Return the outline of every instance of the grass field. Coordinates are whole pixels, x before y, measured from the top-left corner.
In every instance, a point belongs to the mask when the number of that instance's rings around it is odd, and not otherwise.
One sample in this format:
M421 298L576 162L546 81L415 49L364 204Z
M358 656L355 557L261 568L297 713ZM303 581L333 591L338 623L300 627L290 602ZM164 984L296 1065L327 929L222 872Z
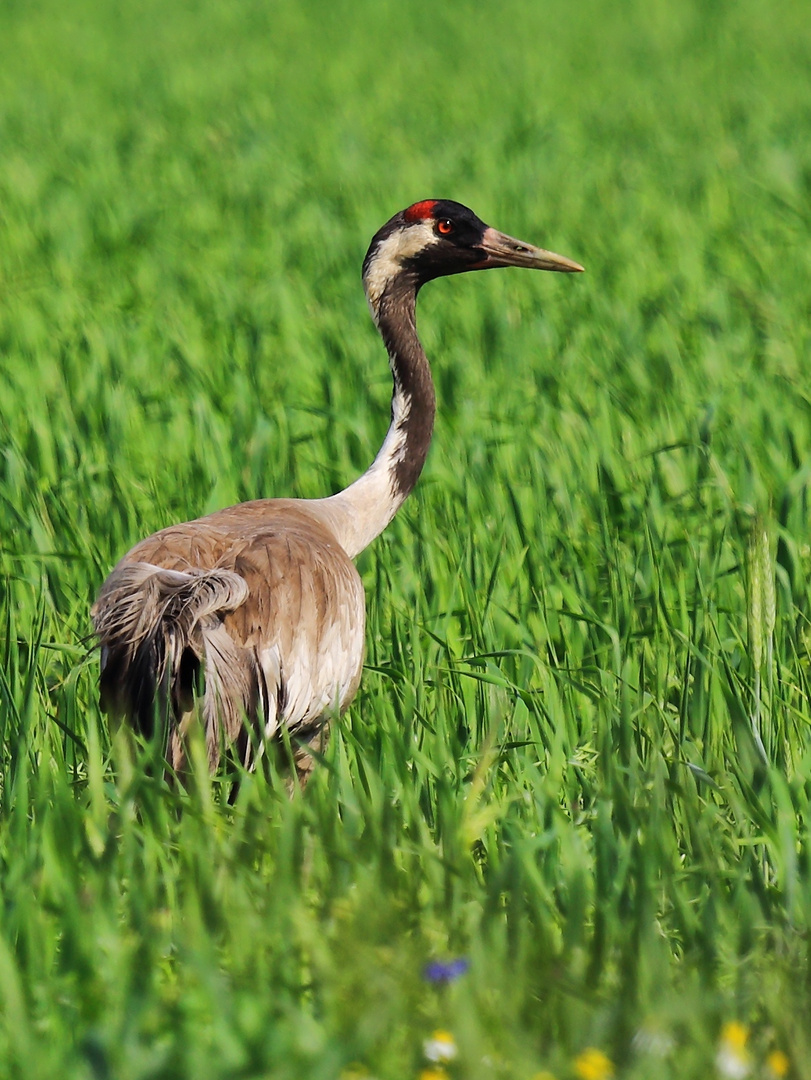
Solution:
M443 3L192 0L19 1L0 9L0 1077L78 1080L360 1080L488 1080L751 1077L811 1077L811 686L811 395L808 372L811 337L811 21L803 0ZM350 482L374 456L388 423L389 370L360 293L359 266L371 234L398 208L430 195L462 200L496 227L584 262L586 276L499 272L432 283L421 298L420 329L435 370L440 408L435 442L416 495L359 562L369 600L364 683L305 794L288 801L281 777L248 776L230 808L225 780L200 773L185 793L163 784L154 748L111 733L99 712L88 608L109 567L135 540L162 526L258 495L322 496ZM431 1065L423 1044L439 1028L454 1038L456 1059ZM425 964L465 958L459 977L432 983Z

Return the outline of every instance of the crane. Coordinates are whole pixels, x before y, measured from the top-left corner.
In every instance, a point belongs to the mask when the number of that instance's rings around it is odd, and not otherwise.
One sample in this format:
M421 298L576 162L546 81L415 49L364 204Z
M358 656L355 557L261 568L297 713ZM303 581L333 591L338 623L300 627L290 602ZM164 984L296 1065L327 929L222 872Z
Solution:
M304 785L328 731L329 718L347 708L359 685L364 654L365 594L353 559L385 529L418 481L431 441L436 405L430 366L417 334L415 311L420 286L437 277L483 269L512 266L564 272L583 271L578 262L514 239L484 224L469 208L451 200L425 199L394 215L373 237L362 265L362 280L370 311L388 354L393 380L390 426L378 454L366 472L341 492L319 499L262 499L246 502L185 523L169 526L139 542L113 567L90 612L101 648L100 698L102 710L127 719L148 736L158 717L166 726L166 757L176 773L185 768L189 727L203 724L210 768L217 768L223 746L231 744L248 764L262 745L288 731L298 781Z

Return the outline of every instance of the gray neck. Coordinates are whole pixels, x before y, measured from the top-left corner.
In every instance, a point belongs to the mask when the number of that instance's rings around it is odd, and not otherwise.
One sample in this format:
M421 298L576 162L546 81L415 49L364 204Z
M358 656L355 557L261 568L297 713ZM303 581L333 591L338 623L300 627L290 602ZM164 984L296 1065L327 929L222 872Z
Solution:
M387 348L393 377L390 427L380 450L371 466L358 480L342 491L318 502L328 516L339 542L350 557L354 557L385 529L414 487L424 465L431 439L436 406L434 388L427 359L417 335L415 313L418 284L410 275L403 274L390 282L378 299L369 298L372 315Z

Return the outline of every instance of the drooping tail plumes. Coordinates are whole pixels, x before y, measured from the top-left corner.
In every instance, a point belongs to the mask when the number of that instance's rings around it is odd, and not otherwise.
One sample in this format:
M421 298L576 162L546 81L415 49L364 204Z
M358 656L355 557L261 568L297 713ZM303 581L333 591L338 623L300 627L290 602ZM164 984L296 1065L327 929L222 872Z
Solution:
M210 765L215 768L219 758L222 734L229 743L240 733L255 704L254 667L222 626L223 615L239 607L248 597L248 584L238 574L220 569L180 572L144 562L121 564L109 577L91 612L101 647L101 703L103 710L131 718L142 732L151 735L157 710L167 718L169 727L169 757L175 769L181 767L185 757L182 742L185 727L194 714L196 689L201 665L205 670L205 688L201 696L200 713L205 729Z

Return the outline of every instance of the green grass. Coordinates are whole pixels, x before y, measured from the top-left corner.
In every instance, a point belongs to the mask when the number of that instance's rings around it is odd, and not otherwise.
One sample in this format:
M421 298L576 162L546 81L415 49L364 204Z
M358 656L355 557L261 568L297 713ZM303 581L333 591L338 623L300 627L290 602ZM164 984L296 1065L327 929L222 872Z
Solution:
M811 751L809 747L811 237L811 23L803 0L715 2L372 3L36 0L0 8L0 1075L78 1080L334 1080L353 1064L382 1080L419 1076L423 1040L437 1027L452 1031L460 1054L447 1073L458 1080L575 1076L574 1058L590 1045L610 1055L621 1078L711 1077L724 1023L746 1024L756 1077L773 1048L789 1054L792 1077L811 1077ZM359 563L368 592L367 664L361 689L304 796L288 801L281 778L246 776L232 808L222 778L199 774L187 793L165 786L152 748L111 733L97 708L88 608L109 567L139 537L169 523L258 495L320 496L347 484L371 461L386 428L390 377L359 288L359 266L371 233L399 207L432 194L465 201L493 225L584 262L585 277L503 272L433 283L421 297L420 328L435 370L440 408L435 442L417 493ZM428 959L467 956L469 972L443 989L422 978Z

